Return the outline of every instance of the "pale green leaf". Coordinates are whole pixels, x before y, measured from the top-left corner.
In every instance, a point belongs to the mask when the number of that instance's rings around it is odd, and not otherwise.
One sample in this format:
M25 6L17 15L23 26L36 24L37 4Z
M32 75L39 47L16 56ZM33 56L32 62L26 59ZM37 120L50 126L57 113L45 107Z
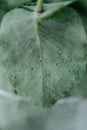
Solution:
M49 4L44 4L44 10L45 10L43 14L42 13L41 18L47 19L46 18L50 17L56 13L61 9L71 4L73 1L63 1L65 2L61 2L55 3L57 2Z
M43 118L44 119L38 123L42 124L40 123L43 121L43 125L42 123L43 129L40 130L86 130L87 128L87 100L83 101L85 100L81 99L76 98L78 99L72 98L68 98L70 99L64 99L63 101L63 99L56 103L48 112L47 114L46 112L46 116L44 113ZM40 116L39 119L41 118ZM39 127L38 128L39 130Z
M8 129L15 130L29 130L30 126L31 128L29 120L32 118L30 117L35 117L39 114L40 114L42 110L38 108L38 109L34 106L31 104L30 104L29 100L25 99L25 98L12 95L9 93L2 92L2 94L0 90L0 130L10 130ZM33 129L33 124L32 127Z
M14 120L14 123L10 123L9 127L6 127L8 128L4 130L8 130L10 129L15 130L85 130L87 127L87 100L84 101L83 99L74 98L71 98L67 99L63 99L56 103L52 108L45 112L40 113L40 112L36 115L29 117L29 114L27 114L27 117L25 113L23 117L23 113L18 113L17 117L21 116L20 117L20 118L17 119L20 119L20 121L16 119L18 118L12 118L17 120Z
M39 15L35 12L30 12L23 9L16 9L8 13L4 18L1 25L0 36L0 60L3 64L7 72L10 81L12 85L16 90L19 95L25 96L29 96L31 102L38 106L42 106L45 107L50 106L56 102L61 96L65 95L65 93L70 91L80 80L85 70L86 61L85 60L85 53L84 44L86 44L86 37L84 29L81 21L78 15L73 9L67 8L60 11L54 15L55 9L52 11L52 15L44 17L44 13L46 14L46 11L40 14ZM43 5L46 6L47 9L47 5ZM59 11L59 6L58 9Z

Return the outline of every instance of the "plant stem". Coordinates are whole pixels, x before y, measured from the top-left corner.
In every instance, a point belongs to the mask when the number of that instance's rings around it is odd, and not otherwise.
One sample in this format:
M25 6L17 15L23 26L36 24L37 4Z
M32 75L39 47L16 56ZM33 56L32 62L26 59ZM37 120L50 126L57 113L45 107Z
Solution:
M35 12L39 13L42 12L43 8L43 6L44 0L38 0L37 2L37 6Z

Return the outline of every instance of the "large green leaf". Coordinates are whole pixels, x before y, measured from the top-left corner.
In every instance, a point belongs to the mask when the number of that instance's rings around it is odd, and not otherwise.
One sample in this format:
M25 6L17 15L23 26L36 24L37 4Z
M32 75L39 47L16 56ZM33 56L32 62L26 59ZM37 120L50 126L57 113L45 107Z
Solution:
M8 13L4 18L1 25L0 36L0 60L3 64L7 72L10 81L13 87L15 88L19 95L25 96L29 96L30 99L32 103L34 103L38 106L50 106L53 104L62 96L77 84L80 80L84 72L85 68L85 55L84 44L86 44L86 38L84 29L81 21L78 15L73 9L69 8L62 9L62 10L58 12L59 8L55 10L55 7L52 11L50 15L49 16L49 11L48 4L46 5L45 3L44 8L46 11L40 14L38 14L35 12L30 12L23 9L16 9Z

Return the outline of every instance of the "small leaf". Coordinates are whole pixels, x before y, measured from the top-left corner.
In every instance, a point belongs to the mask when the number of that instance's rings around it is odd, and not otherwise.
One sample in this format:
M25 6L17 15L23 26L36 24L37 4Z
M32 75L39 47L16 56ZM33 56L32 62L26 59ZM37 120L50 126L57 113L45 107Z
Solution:
M53 14L49 16L48 13L44 12L39 14L35 12L29 11L27 11L23 9L16 9L8 13L4 18L1 25L0 36L0 60L3 64L8 74L9 79L12 85L17 91L18 94L24 96L29 96L31 102L38 106L45 107L51 106L53 104L62 96L66 94L65 93L70 91L80 80L85 70L86 61L85 60L85 53L84 44L86 44L86 37L84 29L81 21L79 16L78 15L73 9L69 8L67 8L63 9L55 14L54 15L55 9L56 8L54 8L51 13ZM44 8L48 6L49 11L50 10L48 4L43 6L45 7ZM44 17L44 13L46 13L46 17ZM60 9L58 6L58 10Z
M55 3L47 4L44 5L44 12L41 16L41 18L47 19L45 18L48 17L49 17L53 15L59 11L61 9L71 4L73 1L63 1L65 2L60 2L56 3L55 1Z

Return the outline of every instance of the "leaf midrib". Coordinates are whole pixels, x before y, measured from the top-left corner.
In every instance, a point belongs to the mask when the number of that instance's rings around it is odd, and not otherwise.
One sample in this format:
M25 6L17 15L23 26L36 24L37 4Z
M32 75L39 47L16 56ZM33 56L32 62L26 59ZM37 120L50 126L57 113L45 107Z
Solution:
M43 50L41 41L39 33L39 17L40 13L36 12L34 12L35 16L35 20L34 18L35 23L35 27L37 36L36 35L37 42L39 46L40 54L40 64L42 69L41 72L42 73L41 75L42 77L41 78L42 82L41 80L42 84L41 82L42 92L42 96L41 100L42 102L41 103L43 108L44 102L44 98L43 100L44 96L44 93L43 95L44 91L43 84L44 74L43 67L44 69L43 64L43 58L44 60L43 54Z

